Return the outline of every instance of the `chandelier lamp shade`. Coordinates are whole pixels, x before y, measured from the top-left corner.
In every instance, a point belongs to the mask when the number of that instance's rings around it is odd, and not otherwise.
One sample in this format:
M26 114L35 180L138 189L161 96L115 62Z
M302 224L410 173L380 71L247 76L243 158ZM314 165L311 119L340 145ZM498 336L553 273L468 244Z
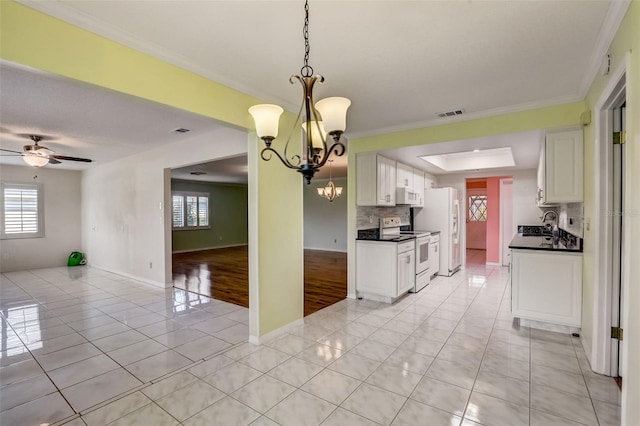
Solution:
M341 196L343 188L341 187L336 187L332 180L331 169L332 164L333 160L329 160L330 174L329 180L326 185L327 186L317 188L318 195L327 199L332 202L337 198Z
M271 104L264 104L252 106L249 111L254 120L257 134L266 144L261 153L262 160L269 161L274 155L287 167L302 173L308 185L315 174L327 161L331 155L342 156L345 152L345 145L339 141L346 129L346 119L347 111L351 103L349 99L341 97L329 97L314 103L313 90L315 84L324 82L324 76L313 74L313 68L308 64L310 47L308 34L309 14L308 0L305 0L305 17L303 30L305 46L304 64L300 71L300 75L291 75L290 84L300 83L303 90L303 99L294 126L281 154L272 147L273 140L278 136L279 124L279 119L284 110L280 106ZM291 138L298 123L302 123L303 131L302 149L300 154L292 154L288 152ZM326 141L330 138L330 146Z

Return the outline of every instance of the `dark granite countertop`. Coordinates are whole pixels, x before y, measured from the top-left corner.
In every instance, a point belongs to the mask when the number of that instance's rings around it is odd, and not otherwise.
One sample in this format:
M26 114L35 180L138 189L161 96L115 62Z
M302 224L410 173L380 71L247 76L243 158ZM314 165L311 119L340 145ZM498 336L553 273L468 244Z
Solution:
M549 236L523 236L518 233L513 239L509 245L509 249L520 249L533 250L550 251L561 252L582 253L583 251L581 245L564 245L568 242L564 239L557 245L552 245L552 238Z

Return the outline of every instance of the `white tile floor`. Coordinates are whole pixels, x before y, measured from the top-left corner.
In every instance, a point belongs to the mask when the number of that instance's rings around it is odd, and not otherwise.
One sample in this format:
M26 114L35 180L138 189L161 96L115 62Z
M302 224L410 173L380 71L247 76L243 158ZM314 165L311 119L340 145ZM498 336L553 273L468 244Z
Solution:
M619 425L620 393L613 379L592 373L579 340L568 335L518 327L509 313L508 273L504 268L488 267L471 256L466 269L449 278L439 277L418 294L413 294L392 305L348 299L305 318L305 325L259 347L247 343L248 310L179 290L159 290L122 277L86 267L46 269L3 274L0 287L2 322L0 370L0 424L14 425L65 424L73 426L92 425L341 425Z

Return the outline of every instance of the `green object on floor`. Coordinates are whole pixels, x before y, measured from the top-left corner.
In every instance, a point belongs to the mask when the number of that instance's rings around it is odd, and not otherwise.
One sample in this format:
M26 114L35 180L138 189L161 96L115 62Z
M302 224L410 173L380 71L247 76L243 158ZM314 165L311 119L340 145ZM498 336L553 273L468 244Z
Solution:
M82 252L72 252L69 257L67 265L70 266L85 265L86 261Z

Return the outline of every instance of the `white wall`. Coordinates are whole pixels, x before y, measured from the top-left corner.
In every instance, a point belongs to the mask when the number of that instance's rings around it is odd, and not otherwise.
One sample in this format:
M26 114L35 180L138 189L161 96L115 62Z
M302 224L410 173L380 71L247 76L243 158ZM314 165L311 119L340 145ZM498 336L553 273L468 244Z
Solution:
M313 179L310 185L303 184L304 204L304 245L305 249L347 252L347 178L334 178L334 185L343 187L342 196L331 202L317 194L317 188L325 185L329 179Z
M226 128L222 128L214 132L186 137L177 142L102 165L96 164L82 173L82 247L91 265L148 282L162 287L171 282L170 261L170 209L164 209L170 199L170 174L168 169L247 153L247 132Z
M77 171L57 170L52 165L37 169L29 166L17 166L3 165L0 176L1 182L14 183L39 183L43 185L44 213L44 238L1 240L0 272L6 272L20 270L62 266L66 265L69 254L73 251L81 251L81 173Z

